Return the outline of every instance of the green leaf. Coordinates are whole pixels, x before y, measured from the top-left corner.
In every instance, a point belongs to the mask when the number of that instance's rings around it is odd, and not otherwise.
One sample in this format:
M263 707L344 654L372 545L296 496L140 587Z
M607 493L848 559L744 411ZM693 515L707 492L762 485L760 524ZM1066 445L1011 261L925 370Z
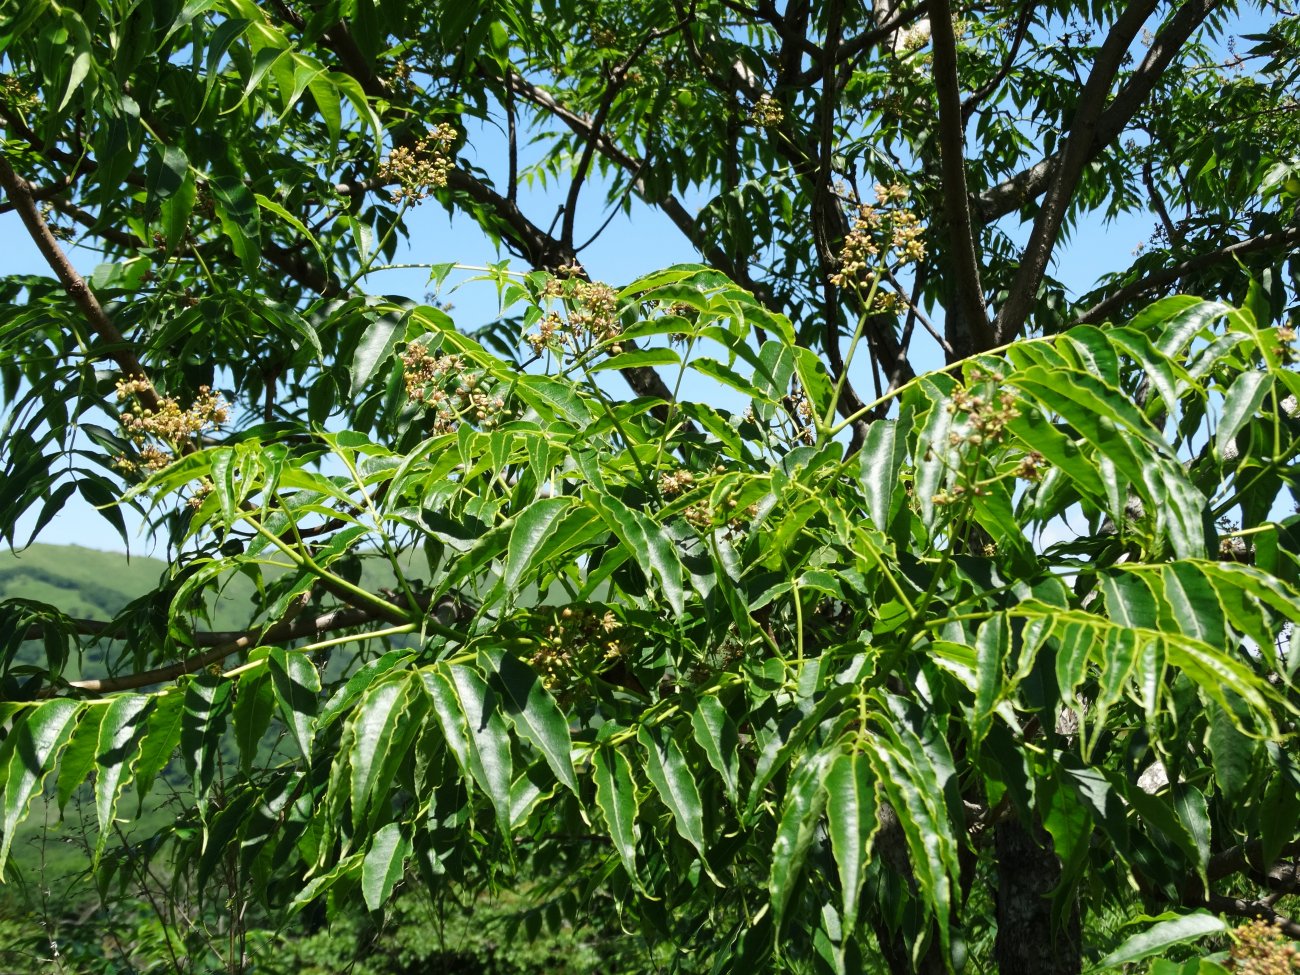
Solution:
M221 741L224 734L233 681L215 675L201 674L191 679L186 686L181 724L180 744L186 768L193 781L196 794L203 806L216 775Z
M860 452L861 472L867 511L875 527L881 531L887 531L905 496L905 486L901 473L907 450L906 438L898 435L897 421L879 420L871 424Z
M696 371L738 391L760 402L776 402L773 398L768 396L729 366L709 357L697 357L689 360L689 366Z
M1209 724L1207 741L1213 760L1214 777L1224 797L1231 802L1244 802L1249 798L1248 789L1253 776L1258 748L1257 742L1240 731L1228 709L1215 703L1206 707L1209 712Z
M738 730L722 704L716 696L706 696L698 699L691 711L691 720L695 738L703 750L711 766L721 775L725 792L735 807L739 805L739 765L740 747Z
M241 770L246 773L252 769L254 761L257 757L262 740L269 728L275 709L275 701L271 677L266 669L261 668L241 674L235 694L233 717L236 744L239 750Z
M160 205L160 214L167 255L171 255L184 243L194 205L197 198L197 186L186 156L179 147L167 146L164 150L164 166L180 176L177 187L165 196Z
M1237 376L1225 395L1218 426L1215 435L1215 451L1221 458L1226 449L1249 420L1256 414L1272 387L1272 378L1269 373L1261 371L1246 371Z
M0 840L0 879L7 860L16 829L26 816L32 797L38 792L72 733L76 716L82 705L76 701L55 699L45 702L23 716L9 733L15 743L0 754L8 753L4 773L3 836Z
M822 752L811 757L793 776L783 807L772 851L769 885L775 932L779 937L783 929L786 913L803 868L807 853L827 802L827 794L822 785L828 768L835 756L834 752Z
M361 889L368 910L377 911L386 903L396 885L402 878L406 861L412 853L411 841L404 837L398 824L390 823L375 833L362 864L361 877Z
M492 802L503 835L509 835L512 809L511 795L512 767L509 735L496 708L495 696L479 674L467 666L444 666L421 674L447 740L465 773L479 786Z
M856 926L860 893L865 879L871 851L871 840L878 825L875 785L868 758L856 752L838 754L827 773L825 787L827 794L826 812L833 856L838 869L842 895L841 925L845 931L853 931Z
M70 70L68 84L58 106L58 111L62 112L84 81L92 66L92 56L90 51L83 50L78 53L74 59Z
M351 747L347 757L350 774L350 797L354 825L359 825L368 810L389 755L389 750L398 745L398 726L406 720L408 682L400 680L387 680L367 689L349 721L353 734Z
M981 625L976 637L976 686L971 735L972 745L978 745L987 733L991 716L1003 690L1004 678L1003 661L1011 658L1011 641L1008 623L1004 614L997 614Z
M620 353L597 363L589 369L592 374L607 370L672 365L680 365L681 359L676 351L668 348L651 348Z
M631 764L617 748L602 746L592 753L593 776L596 784L596 801L606 822L612 842L628 875L634 882L638 881L636 866L636 832L635 821L637 809L636 789L633 782Z
M254 198L260 208L278 217L286 223L304 240L309 243L323 264L326 260L319 241L300 220L279 203L259 193L255 193ZM357 388L358 383L354 380L353 389Z
M314 728L321 685L319 673L314 664L305 654L277 647L269 650L267 664L271 678L277 712L287 728L306 764L311 764Z
M540 498L525 508L516 516L507 545L507 556L502 578L508 594L515 596L534 567L537 554L544 550L546 542L554 532L565 514L573 507L574 499L567 497Z
M942 946L947 950L949 917L951 913L953 878L956 874L956 844L945 808L944 793L933 768L923 755L901 743L875 736L869 754L874 772L895 811L909 851L912 870L922 895L925 910L934 916Z
M138 750L138 756L134 766L137 799L142 804L158 774L166 767L179 745L184 717L184 692L177 687L155 696L155 703L149 715L144 738Z
M688 767L681 749L673 739L642 725L638 730L638 740L647 752L646 773L656 791L672 815L677 831L704 857L706 852L706 840L703 821L704 811L697 784Z
M108 712L106 706L87 709L73 731L71 739L62 756L59 766L57 785L57 801L61 815L68 802L77 789L88 782L94 769L98 751L99 729Z
M355 396L364 389L379 368L391 358L393 350L404 334L407 318L384 314L377 316L366 328L358 342L350 366L350 389Z
M243 181L235 177L221 176L209 181L216 204L216 212L224 233L246 272L255 271L261 259L261 233L259 212L256 200Z
M1157 923L1125 940L1120 946L1095 965L1088 969L1089 973L1117 968L1166 951L1172 947L1226 931L1228 926L1219 918L1205 911L1197 911L1190 914L1180 916L1166 914L1154 919Z
M586 498L600 513L608 526L630 550L632 555L649 577L651 573L659 580L661 589L673 612L680 614L685 610L685 594L683 590L683 566L673 543L660 525L647 515L631 508L611 495L591 491L586 493Z
M481 650L480 657L486 671L494 678L493 687L499 690L503 709L517 731L539 750L556 778L573 792L578 794L578 785L572 762L572 744L568 721L554 699L547 691L535 671L520 660L498 648Z
M122 789L129 783L133 773L131 765L137 754L139 744L147 730L148 709L152 701L148 695L126 694L113 699L100 726L96 759L97 773L95 788L95 801L99 832L95 853L96 861L102 853L114 822L116 806Z

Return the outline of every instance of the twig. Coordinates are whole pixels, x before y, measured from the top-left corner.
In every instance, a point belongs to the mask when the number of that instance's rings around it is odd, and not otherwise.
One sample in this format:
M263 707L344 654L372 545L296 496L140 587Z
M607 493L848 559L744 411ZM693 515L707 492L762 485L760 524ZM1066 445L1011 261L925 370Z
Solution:
M1273 249L1285 249L1300 243L1300 227L1291 227L1280 231L1234 242L1219 249L1154 272L1122 288L1081 313L1073 324L1094 323L1102 320L1114 311L1152 291L1174 283L1185 276L1230 259L1255 252Z

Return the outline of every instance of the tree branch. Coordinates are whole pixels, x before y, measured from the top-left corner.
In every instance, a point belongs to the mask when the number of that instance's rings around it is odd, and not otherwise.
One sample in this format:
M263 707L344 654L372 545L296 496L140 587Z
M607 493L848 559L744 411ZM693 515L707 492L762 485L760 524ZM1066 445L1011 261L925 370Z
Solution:
M1248 843L1235 846L1212 856L1207 864L1206 873L1207 879L1212 882L1226 878L1235 874L1244 872L1252 868L1252 862L1259 859L1262 848L1262 841L1256 840ZM1300 839L1283 846L1278 852L1278 857L1290 857L1300 854Z
M932 33L933 71L939 106L938 140L942 183L941 194L953 271L956 279L959 329L948 328L948 338L962 356L992 348L995 343L986 308L970 214L965 168L963 115L960 98L955 34L950 0L927 0Z
M269 627L238 634L205 634L209 640L216 637L231 637L190 658L170 665L119 677L70 681L70 687L92 693L107 693L138 688L174 680L181 676L199 671L222 661L231 654L265 644L278 644L331 631L365 624L377 620L378 614L374 611L349 607L310 618L282 621Z
M1262 901L1252 901L1241 898L1210 893L1203 900L1203 905L1215 913L1267 921L1276 924L1285 935L1293 939L1300 939L1300 924L1291 918L1279 913Z
M119 367L126 377L146 384L136 394L141 405L155 413L162 408L162 402L131 345L110 319L89 287L72 265L40 213L30 185L15 171L4 153L0 151L0 183L40 252L92 329L109 347L104 351Z
M1109 146L1123 131L1154 88L1177 52L1209 13L1220 4L1222 0L1189 0L1171 19L1152 44L1145 58L1098 120L1085 162L1091 161ZM1063 158L1064 148L980 195L977 204L977 217L982 222L991 222L1014 211L1026 201L1040 195L1046 190Z
M1063 220L1097 139L1097 127L1113 81L1130 46L1149 16L1158 7L1158 0L1141 0L1126 7L1111 28L1097 56L1077 103L1060 159L1036 218L1008 297L999 310L995 324L995 344L1001 344L1019 335L1034 304Z
M1151 292L1174 283L1186 276L1224 261L1252 253L1275 249L1281 250L1300 244L1300 227L1290 227L1283 230L1235 242L1212 252L1202 254L1153 273L1120 289L1081 313L1072 324L1096 323L1125 305Z
M195 633L192 638L195 647L208 647L205 651L183 661L137 673L116 677L71 681L68 686L91 693L108 693L139 688L169 681L219 663L232 654L261 645L282 644L385 619L379 610L349 606L310 617L288 617L268 626L246 631L214 631ZM113 639L114 625L109 622L84 619L73 621L79 632ZM415 597L420 610L437 612L446 600L434 601L425 594ZM37 625L28 629L27 639L39 638L43 630ZM430 623L431 627L449 635L454 633L439 623ZM47 696L58 689L48 689Z
M550 113L584 140L592 139L603 156L630 174L634 190L642 201L659 209L666 216L708 263L755 294L764 305L776 311L775 304L762 287L752 280L747 267L734 262L727 253L700 233L695 220L681 201L671 194L651 198L640 178L646 161L632 156L602 133L592 134L592 121L560 104L550 93L534 85L512 70L506 81L513 91L526 101Z
M887 18L876 27L845 42L833 56L832 68L848 62L888 38L902 28L921 18L925 10L925 5L919 3L910 9L904 9L901 5L892 10ZM823 69L819 63L815 63L796 78L797 85L806 86L817 83ZM824 52L823 57L832 56Z

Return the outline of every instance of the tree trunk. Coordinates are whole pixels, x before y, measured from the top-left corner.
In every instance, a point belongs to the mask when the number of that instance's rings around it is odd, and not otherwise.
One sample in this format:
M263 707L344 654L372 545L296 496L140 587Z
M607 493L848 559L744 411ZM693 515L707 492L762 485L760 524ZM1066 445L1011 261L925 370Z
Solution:
M1062 926L1054 923L1052 893L1061 879L1061 865L1041 827L1032 833L1017 820L1000 823L995 829L998 879L995 955L999 975L1078 975L1082 968L1080 918L1077 900L1072 900Z

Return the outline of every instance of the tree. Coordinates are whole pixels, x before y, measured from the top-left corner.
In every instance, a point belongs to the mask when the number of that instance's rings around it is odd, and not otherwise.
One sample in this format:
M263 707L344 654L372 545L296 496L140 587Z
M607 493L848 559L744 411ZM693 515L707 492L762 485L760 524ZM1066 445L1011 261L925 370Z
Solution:
M404 877L488 876L516 864L568 873L582 894L605 891L631 923L730 969L972 971L1075 972L1107 950L1082 936L1088 915L1185 913L1143 945L1214 929L1195 909L1282 920L1296 850L1296 582L1294 310L1297 225L1296 16L1278 5L1243 54L1217 40L1238 8L1211 0L1091 4L759 2L403 4L198 1L130 5L6 5L0 184L52 273L4 278L4 532L12 545L24 511L42 525L75 492L124 530L120 504L149 512L175 563L156 591L111 621L75 620L46 604L7 603L1 864L35 794L48 786L62 805L91 773L103 855L115 820L176 761L193 781L193 804L157 846L213 895L293 907L357 896L378 910ZM486 324L364 289L426 197L471 220L518 261L485 270L506 311ZM608 209L665 214L701 258L614 288L585 276L579 227L598 191ZM1131 267L1077 299L1049 274L1060 238L1089 217L1151 211L1160 231ZM201 619L234 576L257 584L246 632L205 632ZM504 160L492 173L468 161L490 124L504 131ZM559 214L527 213L528 180L565 187ZM76 655L86 639L110 648L106 673L79 674ZM87 281L68 259L69 237L107 255ZM944 367L918 369L912 339L925 332ZM362 565L379 563L388 584L362 586ZM16 657L27 637L43 641L39 664Z

